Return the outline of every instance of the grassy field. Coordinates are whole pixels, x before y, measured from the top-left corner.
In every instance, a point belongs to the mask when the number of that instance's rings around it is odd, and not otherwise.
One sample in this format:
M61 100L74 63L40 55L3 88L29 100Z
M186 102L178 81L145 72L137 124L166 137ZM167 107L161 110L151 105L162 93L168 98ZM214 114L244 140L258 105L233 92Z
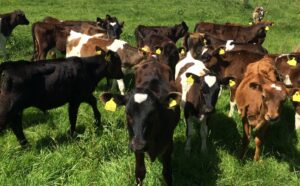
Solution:
M23 115L24 132L32 146L22 150L10 128L0 135L0 185L87 185L120 186L134 184L134 155L128 148L128 143L124 107L113 113L103 110L103 105L99 102L98 106L102 115L104 130L101 136L96 135L93 125L93 116L91 108L85 104L81 105L78 117L77 126L78 137L74 139L68 137L67 132L69 125L66 106L51 110L46 114L34 108L26 109ZM300 137L300 131L294 132L294 110L288 101L284 107L281 120L278 124L274 124L268 132L262 154L262 160L258 162L253 162L254 146L252 141L245 161L238 160L241 147L242 126L237 112L232 119L227 117L227 112L229 108L228 91L224 91L217 105L217 111L209 122L210 132L208 143L209 151L206 155L200 154L200 137L196 131L193 140L193 149L191 157L184 157L185 129L183 119L179 123L174 136L173 169L174 184L179 186L186 185L279 185L300 185L300 145L297 141ZM88 1L74 0L0 0L0 13L9 12L16 9L22 9L32 24L46 16L52 16L62 19L95 20L96 16L103 17L107 14L117 16L120 20L125 21L125 28L121 38L135 46L133 31L138 24L153 25L173 25L185 20L192 31L196 22L201 21L210 21L218 23L233 22L248 24L254 6L261 5L268 11L265 18L275 22L267 36L264 46L272 53L284 53L291 52L300 42L299 32L300 26L299 5L298 0L288 0L282 1L276 0L256 1L250 0L248 6L244 6L241 0L218 0L214 1L202 0L191 0L187 1L177 0L153 0L144 2L135 0L124 1L120 0L92 0ZM12 60L31 59L33 48L31 33L31 26L19 26L15 30L8 43L9 53ZM159 161L152 163L148 157L146 162L147 172L144 185L162 185L161 166ZM97 98L103 87L100 83L95 94Z

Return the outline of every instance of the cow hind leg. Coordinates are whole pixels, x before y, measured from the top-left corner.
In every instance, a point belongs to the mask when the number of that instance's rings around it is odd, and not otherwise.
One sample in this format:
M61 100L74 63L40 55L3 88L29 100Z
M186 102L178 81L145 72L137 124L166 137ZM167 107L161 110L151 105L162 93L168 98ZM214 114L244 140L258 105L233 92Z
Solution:
M248 147L250 140L250 129L247 119L243 118L242 120L244 125L243 136L243 144L241 156L242 160L244 158L247 152Z
M236 104L235 101L235 89L232 89L231 87L230 94L231 92L230 99L230 109L228 115L228 117L232 117L235 109Z
M97 102L96 98L92 95L87 99L87 103L91 106L93 110L94 116L95 121L94 122L96 127L99 128L101 127L101 115L97 107Z
M74 136L75 132L76 124L77 116L79 105L78 103L69 103L69 107L68 108L69 114L70 128L70 132L71 136Z
M135 152L135 158L136 162L135 171L136 183L138 186L142 185L142 182L145 177L146 171L144 159L144 153Z
M187 138L185 146L185 152L188 156L190 154L191 150L191 142L193 131L193 123L191 118L190 117L186 119L185 118L186 124L186 136Z
M166 185L171 186L172 184L172 174L171 157L173 147L173 143L171 142L168 147L166 151L164 153L162 157L163 169L162 173L164 178L164 180L166 184Z
M12 117L11 128L13 132L16 136L21 146L25 146L28 142L25 137L23 130L22 123L22 113L16 113L18 114L13 114Z

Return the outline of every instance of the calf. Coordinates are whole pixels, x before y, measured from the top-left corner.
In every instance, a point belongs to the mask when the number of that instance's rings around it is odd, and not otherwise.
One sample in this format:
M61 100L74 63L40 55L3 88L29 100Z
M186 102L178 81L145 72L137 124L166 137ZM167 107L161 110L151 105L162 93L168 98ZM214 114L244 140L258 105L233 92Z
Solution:
M0 132L4 129L7 123L11 121L11 128L22 146L28 143L24 135L22 125L22 113L24 109L32 106L40 109L44 111L50 109L55 108L69 102L69 118L71 126L70 131L72 135L75 130L78 108L82 102L86 102L92 106L97 127L100 126L100 114L96 105L96 100L92 93L97 85L101 78L105 77L121 79L123 75L121 69L121 62L118 55L110 51L106 53L103 51L101 55L91 57L83 58L74 57L65 59L39 61L35 63L25 61L9 62L2 63L0 66L1 78L0 101Z
M287 92L285 87L282 82L275 81L271 81L268 76L259 73L254 71L245 76L238 87L236 93L236 98L235 98L238 110L241 116L244 127L242 158L246 155L246 151L250 140L251 129L253 129L256 148L255 151L254 160L258 161L260 157L261 147L260 147L265 133L270 124L275 121L279 118L279 110L283 102L285 101Z
M225 41L228 40L233 40L240 43L254 43L262 45L261 44L263 43L266 36L266 31L269 30L269 27L272 26L272 22L262 22L248 26L244 26L233 24L225 24L225 25L210 23L205 22L201 22L195 25L195 32L209 33L212 34Z
M202 61L196 60L191 56L190 52L188 52L186 58L180 61L176 66L176 77L175 75L177 89L182 93L182 106L184 109L184 115L187 126L186 132L187 138L185 149L186 153L189 154L191 150L191 139L193 131L193 121L202 122L200 131L202 143L201 149L202 153L207 151L206 142L208 131L206 121L210 114L214 109L215 105L217 101L220 86L215 75L210 75L208 70Z
M188 32L188 27L184 21L182 23L171 27L169 26L149 26L139 25L135 30L135 34L137 46L139 48L144 46L145 45L144 40L145 37L149 35L155 34L167 37L173 41L175 43Z
M289 95L291 98L291 100L295 109L295 128L296 130L300 128L300 100L296 98L299 93L300 83L300 54L298 53L290 53L292 54L280 55L276 55L272 56L274 59L276 68L279 74L280 79L287 87L291 88L291 92L290 90Z
M4 14L0 14L0 51L4 57L4 59L8 59L8 56L6 52L6 41L7 39L11 34L14 28L19 25L28 25L29 23L23 11L19 10L16 10L16 11L9 13Z
M96 55L98 52L98 50L102 50L106 51L111 50L118 53L121 59L123 69L124 68L128 68L133 66L139 63L143 60L147 58L147 55L143 52L136 48L131 46L124 41L116 39L105 39L87 35L71 31L70 35L68 38L66 50L67 50L66 55L68 57L73 56L84 57ZM123 79L119 79L121 80L117 80L120 92L124 96L125 88Z
M102 95L101 98L104 102L108 102L110 100L115 100L116 103L120 105L126 105L127 126L129 135L129 147L135 152L136 165L135 170L136 184L141 185L146 173L146 170L144 160L144 154L146 151L149 155L152 162L158 157L156 156L162 155L163 170L162 172L165 181L167 185L172 185L172 176L171 157L173 145L173 136L174 130L180 118L180 109L177 103L180 103L180 94L175 92L176 90L172 84L171 70L168 66L162 63L158 63L154 58L152 60L143 62L136 67L135 78L136 86L129 95L125 96L108 94L108 93Z
M252 15L252 23L255 23L253 24L261 22L263 20L265 13L265 11L263 7L256 7L253 12Z
M85 21L56 21L56 19L51 17L46 19L48 21L41 22L37 22L32 25L32 34L34 46L34 52L32 60L45 59L47 54L49 50L53 48L57 48L60 52L65 53L66 47L66 42L71 30L89 35L102 34L102 37L115 38L119 38L122 31L123 23L116 22L116 18L111 18L103 21L102 19L100 22L99 17L97 22ZM104 27L98 27L102 25Z

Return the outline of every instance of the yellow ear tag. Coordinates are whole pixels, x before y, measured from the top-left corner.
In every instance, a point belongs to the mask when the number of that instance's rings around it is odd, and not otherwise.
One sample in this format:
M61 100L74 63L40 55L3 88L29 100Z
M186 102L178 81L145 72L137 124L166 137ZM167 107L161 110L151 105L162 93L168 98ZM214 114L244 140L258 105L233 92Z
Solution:
M270 28L271 27L267 26L265 28L266 31L270 30Z
M110 62L111 58L111 56L109 54L105 56L105 61Z
M225 54L225 50L224 49L220 49L219 54L220 55L224 55Z
M297 62L294 56L293 58L288 60L287 63L291 66L296 66L297 64Z
M105 110L112 111L110 112L115 112L117 107L117 104L115 103L113 98L112 98L107 102L106 102L105 106Z
M253 23L251 22L247 23L250 25L253 25Z
M96 51L97 56L98 55L101 55L103 53L101 52L103 51L100 50Z
M189 85L193 85L194 81L193 77L192 76L191 74L187 79L187 84Z
M184 49L182 49L180 53L180 54L184 55L185 53Z
M296 102L300 102L300 93L298 90L292 97L292 101Z
M161 49L158 48L155 52L158 56L159 55L161 54Z
M229 80L229 86L232 87L236 85L235 81L233 80Z
M173 107L177 105L177 101L174 99L170 98L169 103L169 108Z
M142 48L141 49L141 50L148 53L149 52L150 52L148 47L144 47Z

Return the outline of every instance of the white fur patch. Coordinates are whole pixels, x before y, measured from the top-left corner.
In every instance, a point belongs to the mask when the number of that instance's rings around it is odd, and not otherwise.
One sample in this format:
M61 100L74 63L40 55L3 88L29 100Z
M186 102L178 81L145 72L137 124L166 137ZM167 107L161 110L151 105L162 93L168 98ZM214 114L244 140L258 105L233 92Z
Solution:
M271 86L273 88L277 90L277 91L281 91L283 89L281 87L276 85L276 84L273 83Z
M284 82L285 85L292 85L292 83L290 79L289 75L286 75L283 82Z
M122 96L123 94L124 96L125 91L125 87L124 80L122 79L118 79L117 82L119 90Z
M106 49L113 51L113 52L117 52L118 49L123 49L124 45L128 43L122 40L115 39L111 45L106 47L108 48Z
M200 72L203 72L204 74L204 69L207 70L208 70L205 66L203 62L199 60L197 60L194 58L192 56L190 52L191 51L188 51L186 57L178 62L176 65L175 70L175 79L176 79L181 68L188 63L192 62L196 65L191 66L188 70L190 70L186 72L190 72L196 75L199 75Z
M110 25L112 26L114 26L118 23L114 22L111 22Z
M136 93L134 96L134 101L138 103L141 103L147 100L148 96L147 94Z
M295 113L295 128L296 130L300 128L300 115L297 113Z
M66 53L66 57L76 56L81 57L81 50L83 45L87 43L89 39L94 38L98 38L103 36L105 34L101 33L90 36L90 35L83 34L72 30L71 29L69 37L67 39L67 48L68 46L68 42L69 42L75 39L79 39L80 37L80 40L77 46L73 46L71 51L69 51Z
M204 80L209 87L212 87L216 82L216 76L214 76L206 75L204 78Z
M207 50L208 52L208 48L205 47L202 52L201 55L203 55Z
M232 50L235 46L236 45L232 44L233 40L227 40L225 47L225 51L228 51Z

